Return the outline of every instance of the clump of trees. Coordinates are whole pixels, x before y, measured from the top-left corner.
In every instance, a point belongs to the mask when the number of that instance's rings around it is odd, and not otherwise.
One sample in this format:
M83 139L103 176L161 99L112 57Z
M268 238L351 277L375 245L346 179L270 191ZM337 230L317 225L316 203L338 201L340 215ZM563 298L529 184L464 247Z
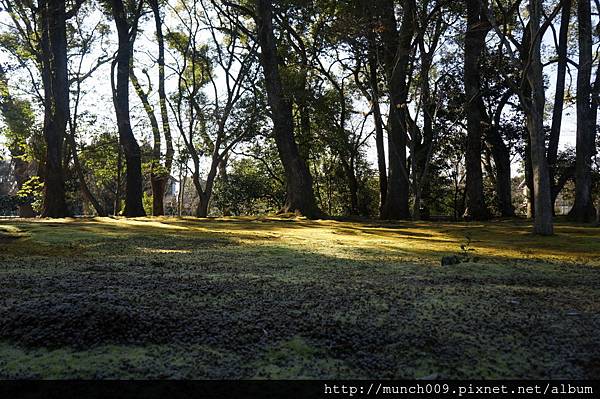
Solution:
M380 217L384 219L425 219L436 216L481 220L523 213L534 219L534 233L552 235L556 200L573 199L569 219L585 223L597 220L598 195L597 120L600 97L600 6L598 1L564 0L382 0L378 1L164 0L0 0L3 22L0 32L0 105L5 162L10 163L3 203L23 216L62 217L78 213L119 214L130 217L165 214L198 216L290 212L313 218L331 216ZM574 149L569 147L567 131L575 131Z

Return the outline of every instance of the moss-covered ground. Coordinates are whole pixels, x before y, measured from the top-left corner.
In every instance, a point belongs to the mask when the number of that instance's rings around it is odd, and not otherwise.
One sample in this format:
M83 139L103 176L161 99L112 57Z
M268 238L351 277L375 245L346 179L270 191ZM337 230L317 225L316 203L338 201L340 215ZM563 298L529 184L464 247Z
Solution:
M220 219L169 218L32 220L0 219L0 378L571 378L600 378L600 228L558 223L555 237L532 236L527 221L497 221L486 223L352 222L262 218L228 218ZM441 257L465 252L471 260L457 265L440 266Z

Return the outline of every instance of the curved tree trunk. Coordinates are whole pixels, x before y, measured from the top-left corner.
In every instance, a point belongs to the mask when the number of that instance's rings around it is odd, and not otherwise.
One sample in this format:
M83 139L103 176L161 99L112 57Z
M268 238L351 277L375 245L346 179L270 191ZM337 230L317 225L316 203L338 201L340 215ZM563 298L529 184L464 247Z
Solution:
M313 188L313 181L306 163L299 153L294 134L292 107L290 100L284 94L283 85L279 70L279 58L275 36L273 30L272 17L272 4L270 0L256 0L256 18L258 42L261 48L261 54L260 58L264 74L268 101L272 115L274 135L279 154L285 171L287 188L287 200L283 212L298 212L307 217L318 217L321 213L315 202Z

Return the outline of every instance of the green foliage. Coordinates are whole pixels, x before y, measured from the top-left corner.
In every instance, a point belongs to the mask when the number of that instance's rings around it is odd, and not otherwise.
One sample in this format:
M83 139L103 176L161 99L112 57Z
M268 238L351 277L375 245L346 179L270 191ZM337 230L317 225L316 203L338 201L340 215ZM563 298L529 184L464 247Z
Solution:
M264 164L249 157L232 162L230 171L225 179L220 179L215 183L213 199L213 204L222 214L245 215L264 214L277 212L282 206L285 200L285 192L284 187L270 176Z
M204 44L197 44L193 43L189 36L182 32L174 31L170 31L165 36L165 40L168 46L177 52L181 56L185 58L185 68L180 72L183 78L181 84L180 91L187 90L193 94L200 94L196 91L209 82L212 69L210 58L208 56L208 45Z
M26 161L31 159L31 152L27 142L35 130L35 116L32 109L31 104L28 100L19 99L12 96L9 90L8 81L4 71L0 66L0 108L2 119L5 125L0 129L0 133L7 139L7 146L13 158L18 158Z
M153 195L146 192L143 193L142 202L145 211L147 215L152 215L153 213Z
M20 198L15 195L0 195L0 216L9 216L15 213L20 202Z
M32 176L25 182L21 188L17 193L17 196L19 204L31 204L33 209L37 212L39 212L42 210L43 202L43 191L44 185L39 176Z
M80 161L85 171L86 181L96 194L97 198L107 210L113 209L117 191L124 192L125 160L121 159L121 167L120 174L118 169L120 148L119 149L118 138L115 133L101 132L93 137L91 143L85 146L80 149ZM118 176L122 178L118 182Z

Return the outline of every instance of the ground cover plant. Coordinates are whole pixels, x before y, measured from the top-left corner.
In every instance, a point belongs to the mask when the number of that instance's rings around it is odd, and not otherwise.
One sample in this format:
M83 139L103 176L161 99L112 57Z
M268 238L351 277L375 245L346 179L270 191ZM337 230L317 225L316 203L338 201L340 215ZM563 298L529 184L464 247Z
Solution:
M71 218L63 219L3 219L0 226L0 378L600 378L600 232L595 228L559 222L552 237L533 236L528 221L497 221L486 223L386 222L376 221L355 222L268 218L226 218L201 220L192 218ZM461 263L441 266L443 256L458 256Z

